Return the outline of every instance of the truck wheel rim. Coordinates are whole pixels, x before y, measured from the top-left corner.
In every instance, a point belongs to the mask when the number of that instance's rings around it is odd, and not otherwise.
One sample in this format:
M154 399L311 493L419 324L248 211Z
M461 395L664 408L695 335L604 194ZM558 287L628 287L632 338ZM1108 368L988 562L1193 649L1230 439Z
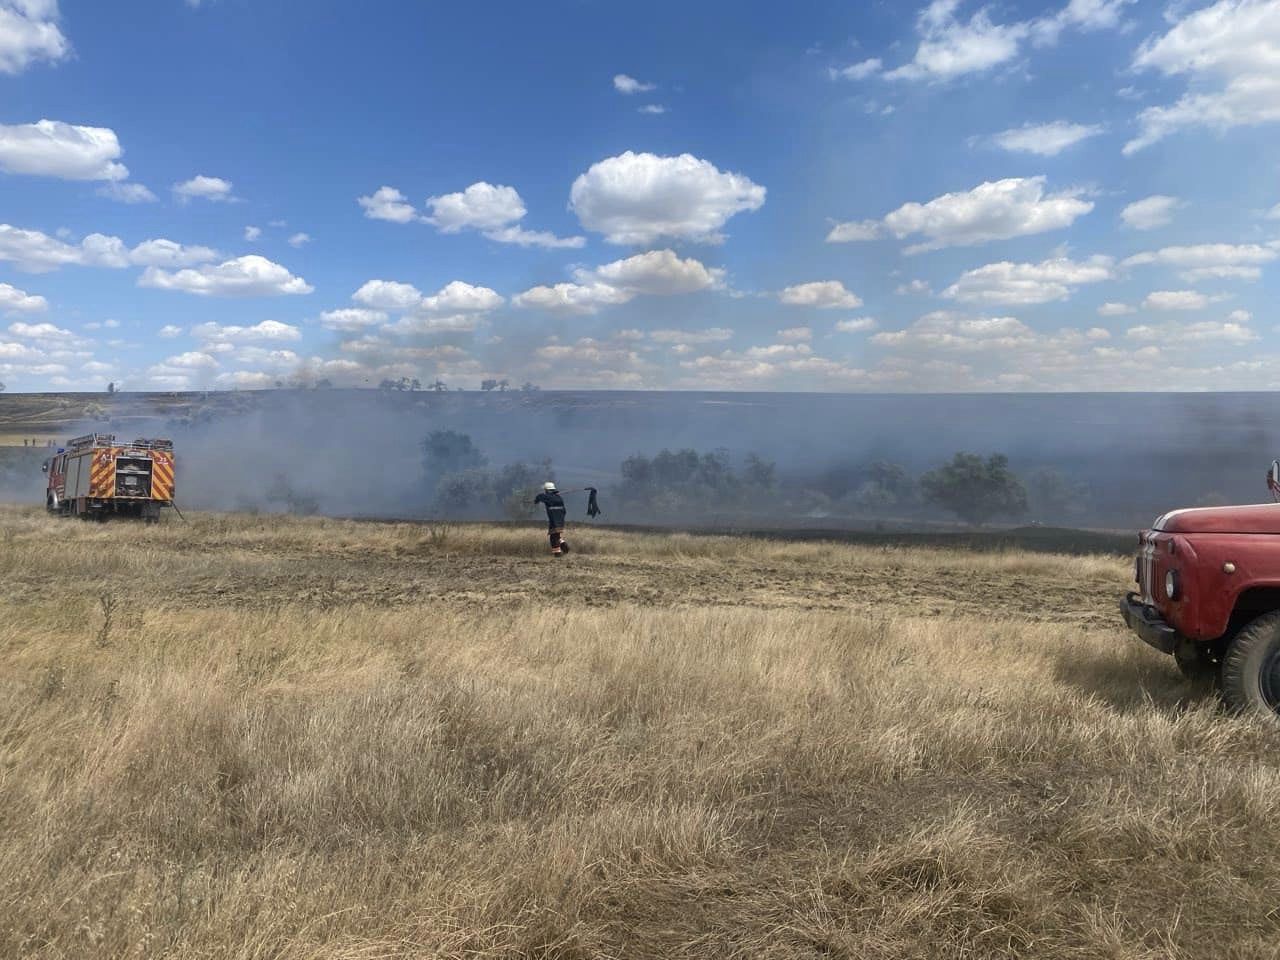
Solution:
M1280 713L1280 648L1271 652L1264 661L1260 673L1260 691L1267 706L1273 711Z

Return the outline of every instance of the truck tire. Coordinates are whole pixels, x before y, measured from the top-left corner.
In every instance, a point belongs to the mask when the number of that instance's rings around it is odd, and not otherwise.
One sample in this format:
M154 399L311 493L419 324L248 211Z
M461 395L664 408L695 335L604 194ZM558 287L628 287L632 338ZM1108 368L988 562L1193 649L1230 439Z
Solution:
M1280 713L1280 611L1274 611L1257 618L1243 628L1230 643L1222 663L1222 697L1228 707L1241 712L1275 714Z

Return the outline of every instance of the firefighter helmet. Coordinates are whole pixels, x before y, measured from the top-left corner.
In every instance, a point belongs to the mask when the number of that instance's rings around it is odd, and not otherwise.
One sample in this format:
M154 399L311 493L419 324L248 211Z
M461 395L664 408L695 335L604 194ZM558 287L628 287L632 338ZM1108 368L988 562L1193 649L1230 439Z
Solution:
M555 483L550 481L546 481L543 486L544 490L548 492L555 492L557 488Z

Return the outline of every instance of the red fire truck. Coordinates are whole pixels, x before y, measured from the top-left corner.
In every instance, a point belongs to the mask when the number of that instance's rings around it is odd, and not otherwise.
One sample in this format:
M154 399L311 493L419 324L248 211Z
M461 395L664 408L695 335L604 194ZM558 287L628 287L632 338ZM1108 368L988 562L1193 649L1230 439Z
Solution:
M103 519L110 514L138 517L151 521L158 518L163 507L174 505L175 484L173 442L166 439L138 439L130 443L118 442L114 435L91 434L73 440L44 463L43 469L47 475L46 508L53 513Z

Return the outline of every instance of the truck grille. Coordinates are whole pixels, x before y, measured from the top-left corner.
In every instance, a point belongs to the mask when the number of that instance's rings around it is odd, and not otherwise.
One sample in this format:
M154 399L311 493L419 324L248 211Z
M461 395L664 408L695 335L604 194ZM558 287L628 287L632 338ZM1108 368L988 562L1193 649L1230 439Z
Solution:
M1143 603L1149 606L1154 606L1153 583L1155 579L1155 556L1158 544L1148 536L1141 545L1138 556L1138 579L1139 591Z

